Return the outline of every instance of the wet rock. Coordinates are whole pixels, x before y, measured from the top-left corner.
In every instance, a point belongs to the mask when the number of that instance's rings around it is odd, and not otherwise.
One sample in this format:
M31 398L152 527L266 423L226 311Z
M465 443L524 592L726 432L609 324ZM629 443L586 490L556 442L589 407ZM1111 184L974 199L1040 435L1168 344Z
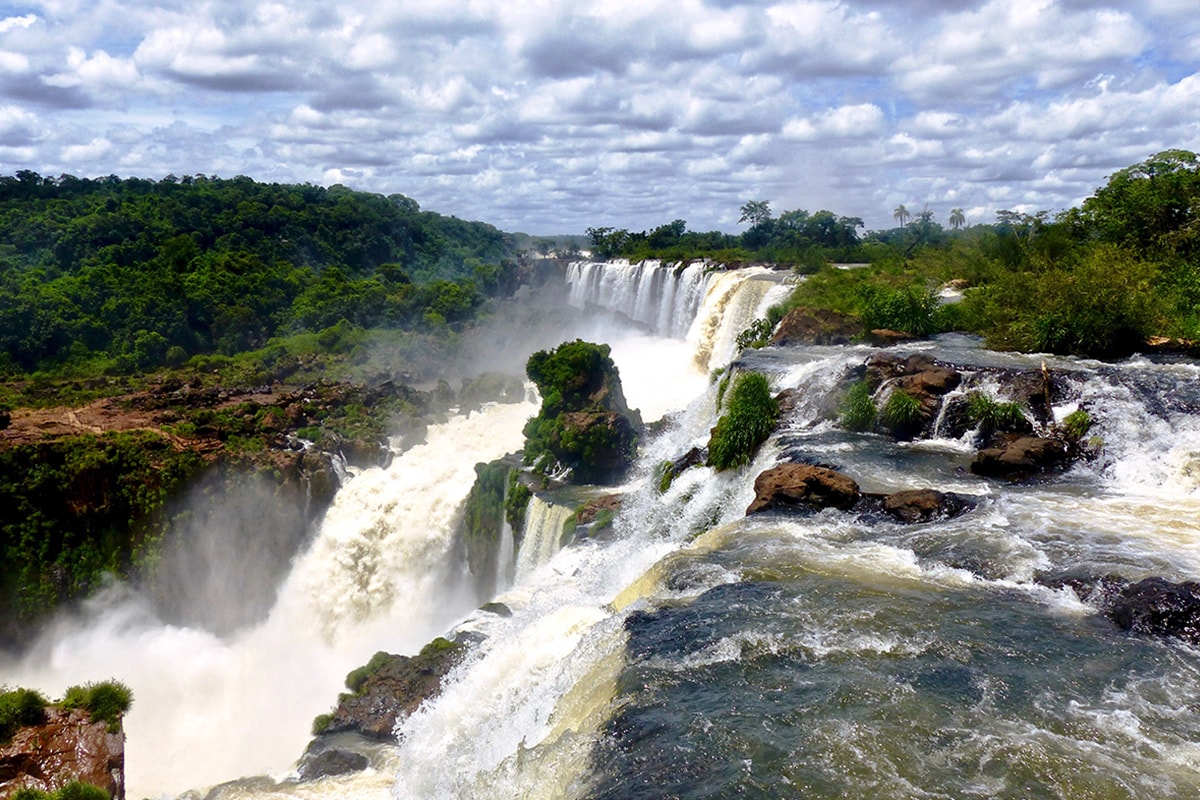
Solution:
M917 338L910 333L888 329L872 329L865 336L866 341L876 346L887 347L906 342L915 340Z
M755 479L756 498L747 509L747 515L770 510L785 509L815 511L830 507L845 509L852 508L859 498L859 488L855 481L840 472L823 467L804 464L784 464L765 471Z
M901 391L917 401L918 411L915 417L892 429L893 435L906 439L914 437L931 428L945 396L959 386L962 380L961 374L951 367L937 362L927 354L915 354L904 358L891 354L883 353L870 357L866 363L863 377L872 391L888 383L894 391Z
M577 525L586 525L594 522L601 513L606 511L614 513L620 509L624 497L619 494L608 494L588 501L581 506L576 513Z
M31 788L48 792L56 791L72 781L78 780L98 786L119 800L124 799L124 733L120 728L115 732L110 732L106 723L93 721L87 711L49 707L45 724L20 728L14 735L10 743L0 748L0 796L6 797L21 788Z
M1174 583L1159 577L1151 577L1125 587L1115 597L1107 615L1123 630L1144 634L1175 637L1192 644L1200 644L1200 583L1194 582Z
M525 399L525 385L521 377L496 373L485 373L472 379L464 380L459 395L460 410L477 410L486 402L519 403Z
M863 327L855 318L826 309L800 307L789 310L777 326L769 344L776 346L815 345L831 345L848 344L863 335Z
M390 453L386 445L373 439L358 438L342 442L339 449L345 459L347 464L362 468L382 466Z
M362 771L368 767L370 762L366 755L354 751L334 748L316 752L309 752L300 760L297 771L302 782L312 781L320 778Z
M1062 468L1070 461L1068 446L1062 440L1035 436L1018 436L1003 440L996 446L983 449L978 452L970 466L971 473L992 477L1022 478Z
M975 506L974 501L954 493L945 493L930 489L902 490L887 496L882 500L882 511L906 523L915 523L955 517L972 510Z
M686 453L673 461L667 462L660 466L659 481L659 492L666 492L679 474L690 468L704 464L708 457L708 448L693 447Z
M443 678L460 662L467 652L466 644L437 638L414 656L378 654L372 661L376 669L364 678L355 693L342 695L322 735L352 732L380 741L395 741L395 728L398 721L411 715L424 702L440 693Z
M573 463L575 477L580 481L604 483L614 479L628 469L636 452L637 432L629 417L616 411L579 411L564 413L559 416L560 428L550 439L550 448L561 461Z

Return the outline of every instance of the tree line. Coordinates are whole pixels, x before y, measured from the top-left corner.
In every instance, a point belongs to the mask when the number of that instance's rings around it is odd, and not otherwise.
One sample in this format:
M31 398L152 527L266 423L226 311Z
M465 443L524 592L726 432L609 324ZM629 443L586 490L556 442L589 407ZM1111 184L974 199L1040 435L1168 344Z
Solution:
M116 371L152 368L207 353L230 354L261 346L271 338L295 332L322 330L343 320L365 327L437 328L466 320L488 295L513 289L516 279L516 252L510 236L492 226L421 210L416 200L397 194L385 196L332 187L260 183L246 177L168 176L157 182L145 179L49 177L23 170L0 181L0 373L19 373L75 365L81 372L99 367Z

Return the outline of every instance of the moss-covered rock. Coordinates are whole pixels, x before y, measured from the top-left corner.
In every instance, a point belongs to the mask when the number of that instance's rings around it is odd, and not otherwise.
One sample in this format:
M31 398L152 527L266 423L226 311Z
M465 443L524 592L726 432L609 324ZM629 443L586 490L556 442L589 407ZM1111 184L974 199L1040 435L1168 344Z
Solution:
M539 414L528 422L524 430L526 438L525 460L544 473L568 470L575 481L602 483L617 480L632 464L642 427L640 414L629 409L624 397L617 368L610 356L610 347L576 340L549 351L538 351L527 362L527 375L536 384L543 399Z

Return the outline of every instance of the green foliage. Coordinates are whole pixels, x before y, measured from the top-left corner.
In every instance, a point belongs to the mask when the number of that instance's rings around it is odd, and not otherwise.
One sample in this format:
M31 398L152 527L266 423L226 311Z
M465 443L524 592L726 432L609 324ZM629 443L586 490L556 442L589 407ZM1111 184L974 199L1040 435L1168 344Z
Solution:
M1081 441L1087 434L1095 422L1089 413L1082 409L1077 409L1066 416L1059 425L1060 430L1072 441Z
M895 389L889 395L880 414L880 420L884 427L897 436L903 438L909 437L920 427L922 420L920 403L916 398L900 389Z
M508 488L505 500L505 514L511 529L516 536L523 530L525 518L529 503L533 495L531 490L520 479L520 472L516 469L510 469L508 476Z
M415 327L429 314L452 326L473 316L485 296L506 294L514 288L516 269L512 240L494 227L421 211L415 202L398 194L389 198L332 187L261 184L246 178L173 180L46 178L34 174L28 181L0 177L0 350L10 366L27 371L45 368L85 374L107 368L117 373L181 364L188 354L237 353L260 346L270 338L295 329L323 330L343 319L356 326Z
M1020 403L1014 402L1000 403L994 398L982 392L974 391L968 394L966 410L968 418L974 423L981 426L986 430L1015 431L1028 424Z
M850 386L842 402L840 410L840 422L843 428L852 431L866 431L871 429L875 423L878 415L871 388L866 380L860 379Z
M99 584L103 573L127 574L134 566L134 553L151 551L161 530L160 515L166 500L180 490L205 464L195 452L179 451L165 438L147 431L70 437L15 447L0 452L0 526L0 555L7 567L0 575L0 612L28 620L66 599L81 597Z
M773 429L779 413L778 405L771 394L769 383L765 375L755 372L743 372L734 381L729 396L727 411L718 420L710 435L708 464L719 471L741 466L749 462L759 447L769 436Z
M768 344L776 323L772 323L768 318L758 318L737 336L736 343L739 350L751 348L762 348Z
M876 286L863 286L863 302L861 317L864 327L870 330L877 329L897 330L916 336L927 336L940 330L938 316L940 305L938 295L927 287L913 285L894 289Z
M21 688L0 693L0 745L8 743L20 727L42 724L46 718L45 707L50 703L44 696L33 690Z
M131 707L133 698L131 689L123 683L116 681L106 681L97 683L91 683L81 686L73 686L68 689L61 704L65 708L79 708L87 711L94 720L106 723L111 732L118 730L121 717Z
M395 656L383 651L377 651L368 662L368 663L353 670L346 675L345 685L352 693L359 694L366 681L385 666L395 660Z
M80 781L71 781L55 792L45 792L31 788L23 788L18 790L10 796L10 800L110 800L111 796L108 792L100 787Z
M313 720L311 727L311 734L314 736L319 736L325 733L333 722L333 713L326 712L317 715Z

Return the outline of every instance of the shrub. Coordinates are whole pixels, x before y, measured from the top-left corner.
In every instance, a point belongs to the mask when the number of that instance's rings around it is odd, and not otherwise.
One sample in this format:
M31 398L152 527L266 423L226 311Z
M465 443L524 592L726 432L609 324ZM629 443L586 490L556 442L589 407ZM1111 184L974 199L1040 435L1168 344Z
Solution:
M915 286L894 289L878 286L866 286L861 289L863 299L862 322L867 329L890 329L904 332L917 336L928 336L938 331L940 327L938 318L940 303L937 293L927 287Z
M1070 439L1074 441L1079 441L1086 435L1093 425L1094 421L1089 413L1082 409L1077 409L1066 416L1059 426L1061 431Z
M131 689L122 683L115 681L107 681L98 683L92 683L82 686L73 686L68 689L61 704L65 708L78 708L86 710L94 720L107 723L110 732L115 732L118 728L121 716L131 707L133 697Z
M922 422L920 402L914 397L900 389L896 389L890 394L880 415L881 423L897 437L911 437L920 427Z
M842 402L840 410L840 421L843 428L852 431L865 431L870 429L874 424L878 415L871 389L867 381L860 379L849 388Z
M41 724L46 718L45 708L49 701L41 694L33 690L22 688L0 694L0 744L9 742L13 735L22 727Z
M326 732L332 723L333 719L333 714L328 712L317 715L312 722L311 730L312 736L319 736Z
M396 657L384 651L377 651L367 664L353 670L346 675L345 685L352 693L358 694L367 680L394 659Z
M768 344L775 325L767 318L758 318L737 336L736 343L738 350L762 348Z
M10 800L110 800L111 796L108 792L100 787L79 781L72 781L55 792L46 792L28 787L20 789L10 796Z
M729 393L728 410L719 419L710 436L708 464L719 471L743 465L749 462L759 447L768 437L773 429L779 413L778 405L771 394L769 383L763 374L755 372L746 372L737 376Z

